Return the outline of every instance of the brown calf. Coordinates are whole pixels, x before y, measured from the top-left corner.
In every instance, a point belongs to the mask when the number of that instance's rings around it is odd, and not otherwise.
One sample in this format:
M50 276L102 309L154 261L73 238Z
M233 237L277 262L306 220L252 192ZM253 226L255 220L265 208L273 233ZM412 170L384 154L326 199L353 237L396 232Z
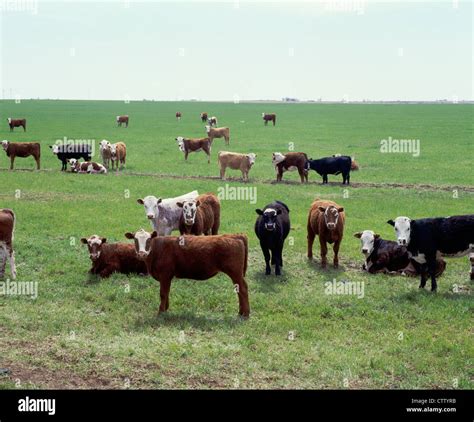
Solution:
M109 277L112 273L117 272L125 274L147 274L147 269L145 263L137 258L134 245L126 243L116 243L112 244L106 243L106 238L95 235L88 238L82 238L81 243L88 245L89 255L92 262L92 267L88 273L98 275L103 278Z
M206 280L222 272L230 277L234 285L234 291L239 297L239 314L245 318L249 316L250 310L248 295L248 287L244 278L247 266L248 248L248 240L246 235L190 236L158 236L155 231L151 234L143 230L133 233L125 233L126 238L135 239L135 249L139 258L146 262L148 273L160 283L160 303L159 312L166 312L169 307L169 296L171 281L175 278L184 278L196 280Z
M176 112L176 116L175 114L177 120L180 120L182 116L182 113L180 112Z
M26 119L15 119L9 118L7 119L10 129L11 133L14 129L14 127L23 127L23 128L26 133Z
M126 144L122 142L118 142L110 145L111 158L112 166L112 171L114 168L114 164L115 162L117 172L119 168L125 166L126 160Z
M333 248L334 254L334 267L338 268L338 252L343 236L345 217L344 209L334 202L326 200L322 200L316 199L312 204L309 212L307 224L307 238L308 244L307 255L311 260L313 256L312 250L315 237L318 234L321 250L321 267L325 268L327 264L327 243L334 244Z
M230 141L230 130L228 127L214 128L209 125L206 126L206 131L212 145L212 143L215 138L220 138L224 137L226 145L229 145Z
M307 164L308 158L306 153L300 152L290 152L285 154L277 153L273 153L272 158L272 162L275 168L277 175L277 181L282 181L282 176L285 171L292 171L297 170L300 176L301 183L308 182L308 171Z
M204 151L208 158L208 163L210 163L211 145L211 141L207 138L188 138L178 137L174 139L177 141L179 148L185 155L185 160L187 160L189 153L194 152Z
M208 113L204 112L203 111L200 115L200 117L202 121L203 122L207 122L208 117Z
M41 169L40 168L40 144L36 142L11 142L4 140L2 142L2 146L10 160L11 161L10 170L12 170L14 165L14 161L16 157L24 158L29 156L33 156L36 162L37 170Z
M181 234L203 235L217 235L220 224L220 203L218 198L212 193L199 195L195 200L188 200L181 202L177 202L177 206L183 209L183 212L180 218L179 229Z
M125 115L121 116L116 116L117 127L118 126L122 127L122 124L125 124L127 128L128 126L129 121L129 117L128 115Z
M273 122L273 126L275 126L276 122L276 114L272 113L271 114L263 113L262 112L262 117L264 121L265 126L268 125L268 122L271 121Z
M4 278L7 257L9 258L11 275L12 279L16 279L16 270L13 246L15 223L15 213L10 209L0 209L0 278Z
M224 151L220 151L218 154L218 160L220 171L220 175L221 179L225 180L225 172L227 167L236 170L240 169L242 173L242 177L244 181L249 181L248 175L251 168L255 162L256 154L252 153L248 154L243 154Z

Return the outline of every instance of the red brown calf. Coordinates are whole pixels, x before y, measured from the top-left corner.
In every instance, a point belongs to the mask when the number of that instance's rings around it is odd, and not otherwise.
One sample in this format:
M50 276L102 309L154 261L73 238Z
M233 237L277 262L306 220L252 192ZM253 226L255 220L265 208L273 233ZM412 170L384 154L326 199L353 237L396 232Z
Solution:
M36 142L10 142L6 140L2 142L2 146L5 151L11 162L10 166L10 170L13 170L14 162L16 157L25 158L29 156L33 156L36 162L37 170L41 169L40 168L40 144Z
M98 275L103 278L109 277L112 273L116 272L126 274L147 274L147 269L145 263L137 258L134 245L127 243L116 243L112 244L106 243L106 238L95 235L88 238L82 238L81 242L87 245L92 263L92 267L88 273Z
M13 131L15 127L23 127L23 128L26 133L26 119L15 119L9 118L7 119L10 129L11 133Z
M194 152L204 151L208 158L208 165L210 162L211 146L211 142L209 138L188 138L178 137L174 139L177 141L179 148L185 155L185 160L187 160L189 153Z
M212 193L206 193L198 196L196 199L177 202L177 206L183 209L179 224L179 229L181 234L203 235L217 235L220 224L220 203L218 198Z
M116 118L117 126L122 126L122 124L125 124L126 127L128 127L129 120L129 116L128 115L125 115L121 116L117 116Z
M308 244L307 255L310 260L313 256L312 250L315 237L318 234L321 251L321 267L325 268L327 264L327 243L334 244L333 248L334 254L334 259L333 264L336 269L338 266L338 252L343 236L345 217L344 209L333 201L323 200L316 199L312 204L309 212L307 224L307 238Z
M283 154L277 152L272 154L272 162L275 168L277 175L277 181L282 181L282 176L285 171L292 171L297 170L300 176L301 183L308 182L308 170L307 166L308 158L306 153L300 152L291 152Z
M244 278L247 266L248 242L247 235L190 236L157 236L157 232L149 233L142 229L135 233L125 233L126 238L135 239L135 249L139 257L146 262L148 273L160 283L160 303L159 312L166 312L169 307L169 295L172 278L184 278L196 280L206 280L222 272L230 277L234 286L230 291L237 293L239 301L239 314L246 319L250 313L247 284Z
M0 278L4 278L7 257L9 259L10 265L10 270L12 279L16 279L16 270L13 246L15 223L15 213L10 209L0 209Z
M268 114L266 113L262 113L262 117L264 121L265 126L269 124L268 123L269 121L273 122L273 126L275 126L276 122L276 114L272 113Z
M175 114L177 120L180 120L182 116L182 113L180 112L176 112L176 116Z

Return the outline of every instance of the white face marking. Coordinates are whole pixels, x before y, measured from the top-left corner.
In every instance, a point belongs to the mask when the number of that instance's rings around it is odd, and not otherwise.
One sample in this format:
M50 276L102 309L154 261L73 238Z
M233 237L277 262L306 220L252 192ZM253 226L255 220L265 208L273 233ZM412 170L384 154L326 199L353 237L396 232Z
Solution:
M405 246L409 245L410 241L410 237L411 219L407 217L400 216L395 219L395 224L394 226L397 237L397 241L399 245Z
M8 118L8 123L11 123L12 119L10 118Z
M207 125L205 127L208 134L211 128L211 126Z
M116 116L116 121L118 122L120 120L120 116Z
M196 202L194 201L184 201L183 204L183 214L184 220L187 225L192 225L193 223L194 225L197 208Z
M265 113L262 113L262 117L266 116L265 115Z
M361 250L363 254L367 257L371 254L374 248L375 234L373 231L369 230L364 230L366 231L363 231L360 239L361 243Z
M151 234L142 229L138 230L135 235L136 242L136 246L138 246L138 250L137 252L139 256L148 256L150 252L150 250L146 251L146 246L147 240L151 238Z
M98 236L94 235L87 239L87 242L89 249L90 256L92 260L97 260L100 256L101 252L100 247L102 243L102 239Z
M249 163L250 167L251 166L255 163L256 158L256 154L252 153L248 154L247 155Z
M53 145L52 149L53 153L54 154L58 154L59 152L59 145Z
M78 160L73 158L68 160L72 168L76 167L77 161Z
M285 158L285 157L282 153L278 152L274 152L272 156L272 163L274 166L279 163L283 161Z
M107 149L105 148L110 148L110 142L106 140L102 140L100 143L100 150Z
M159 199L154 196L148 196L143 199L145 211L146 214L148 219L154 219L158 218L159 212L158 206L157 204L158 200Z
M339 216L339 213L335 207L331 206L332 207L327 207L324 213L325 223L326 221L326 226L331 230L335 229L337 225Z
M184 139L183 137L180 137L176 138L178 145L180 151L185 152L184 143Z
M8 147L9 141L5 140L2 141L2 146L5 151L6 151Z

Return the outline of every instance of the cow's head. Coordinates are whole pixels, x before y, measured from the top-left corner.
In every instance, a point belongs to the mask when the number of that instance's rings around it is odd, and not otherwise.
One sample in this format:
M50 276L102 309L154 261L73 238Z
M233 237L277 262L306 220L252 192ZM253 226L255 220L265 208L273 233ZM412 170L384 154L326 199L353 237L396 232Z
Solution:
M394 220L390 220L386 222L394 227L397 237L397 241L399 245L404 246L408 246L410 242L411 224L412 220L408 217L400 216Z
M3 140L2 143L2 147L5 151L7 150L9 145L9 141L7 140Z
M101 254L101 248L102 244L106 243L106 238L101 237L97 235L94 235L88 238L81 238L82 243L87 245L88 247L90 258L93 262L94 261L98 260Z
M197 211L197 207L201 206L200 205L200 201L198 200L188 200L181 202L177 202L177 206L183 209L183 215L184 221L186 225L192 225L194 224Z
M119 122L120 118L120 116L116 116L116 121Z
M141 229L134 233L129 232L125 233L125 237L129 239L133 239L135 243L135 249L137 256L140 260L145 260L150 253L151 249L151 240L157 236L157 232L153 231L151 234L143 229Z
M209 133L211 128L211 126L210 125L206 125L205 128L207 133Z
M145 198L141 199L137 199L137 203L143 205L145 209L145 211L147 218L151 220L154 219L158 218L159 214L159 209L158 205L162 202L162 198L157 198L154 196L146 196Z
M183 152L185 151L184 146L184 138L180 136L180 137L175 138L176 142L177 141L179 149L181 149L179 150Z
M262 113L262 118L265 117L266 113Z
M263 211L260 209L256 209L256 213L261 216L262 216L265 229L269 231L273 231L275 228L277 224L277 216L281 214L282 213L281 209L275 210L277 209L271 208L267 208Z
M354 237L359 238L361 241L361 252L367 257L371 254L374 248L374 246L375 240L379 238L380 236L381 235L377 234L370 230L364 230L366 231L356 233L355 232Z
M101 150L108 148L110 148L111 143L105 139L101 141L99 145Z
M60 149L58 144L54 144L49 146L52 150L53 154L58 154Z
M117 153L117 144L109 144L109 146L110 152L112 157L115 157Z
M282 153L278 152L274 152L272 155L272 163L274 166L279 163L283 161L284 161L285 157Z
M324 213L324 218L326 226L329 230L334 230L337 226L338 221L340 214L344 211L344 207L335 208L337 207L331 206L325 207L319 206L318 208L321 213Z
M12 120L11 118L7 118L8 123L10 124Z
M248 154L247 155L247 156L250 168L255 162L256 158L257 155L254 153L250 153Z

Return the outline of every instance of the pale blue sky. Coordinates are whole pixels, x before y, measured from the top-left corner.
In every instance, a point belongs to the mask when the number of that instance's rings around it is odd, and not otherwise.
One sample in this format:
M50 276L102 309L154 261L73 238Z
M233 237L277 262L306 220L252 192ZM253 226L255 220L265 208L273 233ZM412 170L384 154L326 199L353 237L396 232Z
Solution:
M341 100L380 99L430 100L442 98L473 99L473 62L472 1L398 2L375 1L297 2L240 2L237 9L234 1L204 3L192 1L139 3L132 1L38 2L36 14L31 12L32 0L16 0L28 10L4 10L1 14L1 93L7 98L17 95L22 98L123 99L175 99L231 100L236 96L243 100L295 97L303 99Z

